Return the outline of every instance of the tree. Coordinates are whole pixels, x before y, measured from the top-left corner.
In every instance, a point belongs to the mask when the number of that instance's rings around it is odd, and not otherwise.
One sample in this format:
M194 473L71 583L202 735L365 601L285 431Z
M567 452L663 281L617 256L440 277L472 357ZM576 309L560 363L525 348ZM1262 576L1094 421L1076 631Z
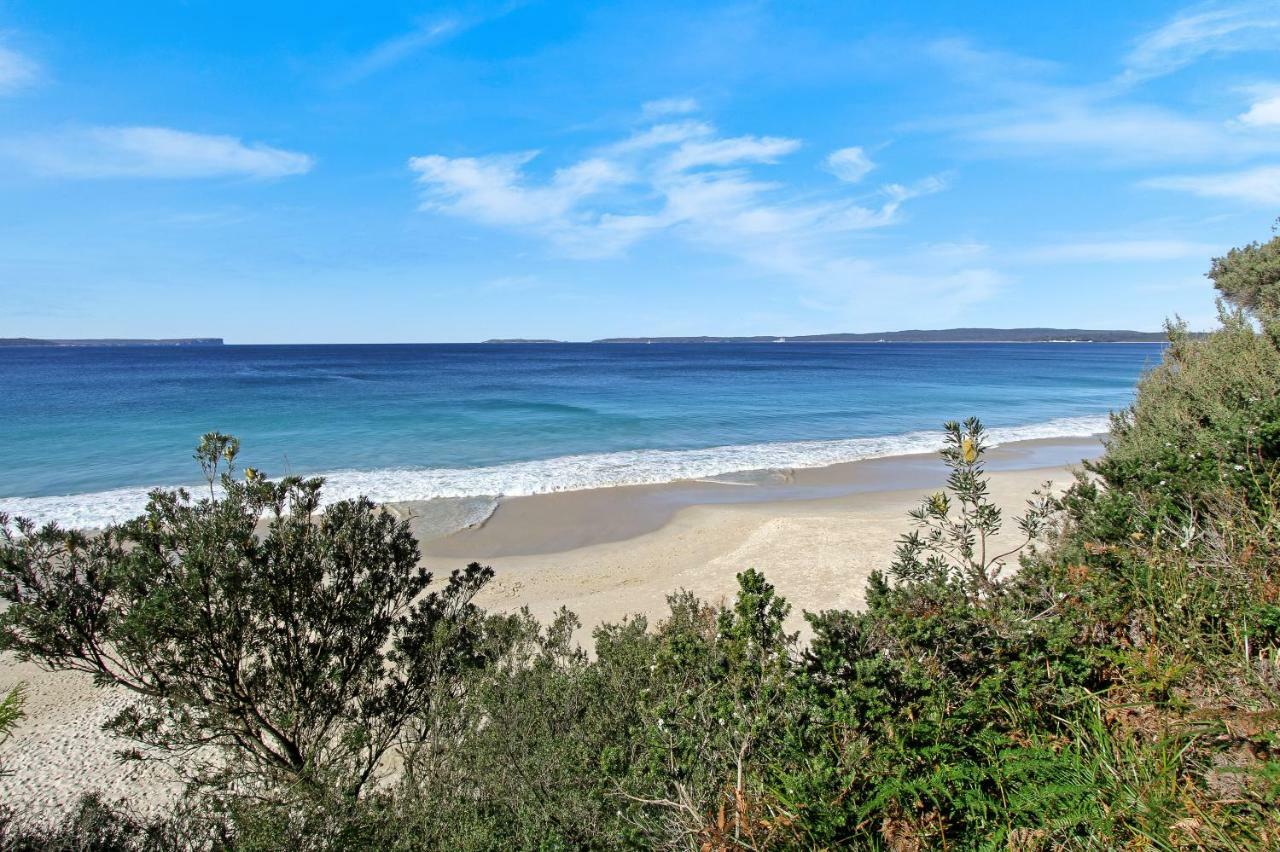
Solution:
M0 646L49 668L88 672L101 684L129 689L142 699L109 723L116 731L145 745L193 759L201 780L294 784L358 796L389 751L419 726L409 724L468 669L483 663L481 614L470 601L493 573L475 564L453 574L443 589L426 593L432 577L418 565L419 551L406 522L396 520L365 498L338 502L318 515L322 480L289 476L273 482L250 467L240 480L232 476L239 443L228 435L205 434L195 454L209 484L209 496L194 501L185 490L152 492L144 515L91 536L0 515L0 594L10 605L0 617ZM209 745L222 750L222 760L204 760Z
M984 427L976 418L967 418L963 424L952 421L943 425L946 435L941 456L950 470L946 489L935 493L909 513L918 528L900 538L891 572L897 579L906 581L955 580L960 582L969 596L975 599L992 594L996 589L1005 561L1019 553L1043 532L1058 507L1058 502L1042 490L1035 491L1024 516L1015 520L1023 536L1014 546L994 552L989 549L990 539L998 533L1002 524L1002 512L989 498L983 459L986 435Z
M1265 243L1254 242L1231 250L1223 257L1214 258L1208 276L1226 299L1266 323L1280 321L1280 235Z

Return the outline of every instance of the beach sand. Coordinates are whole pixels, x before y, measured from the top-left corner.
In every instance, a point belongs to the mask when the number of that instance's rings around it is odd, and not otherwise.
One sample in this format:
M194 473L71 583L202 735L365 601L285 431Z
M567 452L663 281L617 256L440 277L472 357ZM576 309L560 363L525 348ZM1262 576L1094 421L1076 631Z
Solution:
M529 610L544 621L565 605L584 622L578 638L588 645L592 627L639 613L660 620L669 593L684 588L715 604L732 600L737 573L751 567L762 571L792 605L790 628L804 631L803 611L861 607L867 576L890 563L897 538L910 528L906 512L944 483L945 471L935 455L919 455L870 460L817 469L749 474L706 481L573 492L506 499L483 525L423 543L423 562L440 577L470 560L493 565L497 576L476 602L493 611ZM48 672L0 654L0 693L21 682L28 689L27 716L0 750L0 768L13 773L0 779L0 800L21 812L58 821L83 793L94 791L140 812L156 812L174 800L180 789L164 766L118 763L113 753L129 744L111 739L100 727L129 697L93 686L87 675ZM1018 442L991 450L988 457L992 499L1005 510L1009 540L1017 533L1011 518L1020 513L1032 491L1048 479L1060 488L1072 481L1068 465L1101 453L1098 437ZM414 504L397 504L392 511L413 518Z

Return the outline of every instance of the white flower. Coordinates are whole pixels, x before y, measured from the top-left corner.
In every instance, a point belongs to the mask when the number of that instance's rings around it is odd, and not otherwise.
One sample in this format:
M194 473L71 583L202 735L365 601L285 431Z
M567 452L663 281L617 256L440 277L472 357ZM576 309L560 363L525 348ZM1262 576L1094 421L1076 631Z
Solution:
M1245 470L1244 466L1240 464L1235 464L1233 469L1237 471L1241 471Z

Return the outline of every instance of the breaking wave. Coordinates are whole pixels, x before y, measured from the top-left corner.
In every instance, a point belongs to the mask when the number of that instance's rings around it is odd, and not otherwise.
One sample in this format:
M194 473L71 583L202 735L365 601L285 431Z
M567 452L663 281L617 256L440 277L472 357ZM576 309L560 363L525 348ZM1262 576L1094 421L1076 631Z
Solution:
M524 495L707 478L741 471L810 468L865 459L937 451L941 446L941 432L933 430L894 435L833 440L763 443L678 450L640 450L576 455L474 468L391 468L365 471L337 470L326 472L325 501L332 502L364 494L378 502L392 502ZM60 496L0 498L0 511L75 528L97 528L132 517L143 511L149 488L124 488L100 492ZM991 428L989 434L992 445L1023 440L1088 436L1109 430L1107 415L1063 418L1029 425ZM470 501L445 513L457 529L482 522L492 510L489 501Z

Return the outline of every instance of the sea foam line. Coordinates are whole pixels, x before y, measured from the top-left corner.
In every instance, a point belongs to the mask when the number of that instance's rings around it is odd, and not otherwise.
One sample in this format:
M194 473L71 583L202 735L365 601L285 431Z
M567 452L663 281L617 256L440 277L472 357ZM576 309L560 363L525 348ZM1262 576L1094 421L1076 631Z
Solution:
M364 494L379 503L444 498L519 496L566 491L699 479L747 470L811 468L866 459L937 451L943 444L940 431L930 430L887 436L818 441L779 442L679 450L640 450L577 455L475 468L392 468L367 471L339 470L322 473L326 480L323 494L326 504ZM0 511L31 518L38 523L53 521L71 528L97 528L141 514L146 502L149 488L125 488L92 493L61 496L0 498ZM989 429L992 445L1030 439L1076 437L1105 432L1110 427L1107 415L1063 418L1036 424Z

